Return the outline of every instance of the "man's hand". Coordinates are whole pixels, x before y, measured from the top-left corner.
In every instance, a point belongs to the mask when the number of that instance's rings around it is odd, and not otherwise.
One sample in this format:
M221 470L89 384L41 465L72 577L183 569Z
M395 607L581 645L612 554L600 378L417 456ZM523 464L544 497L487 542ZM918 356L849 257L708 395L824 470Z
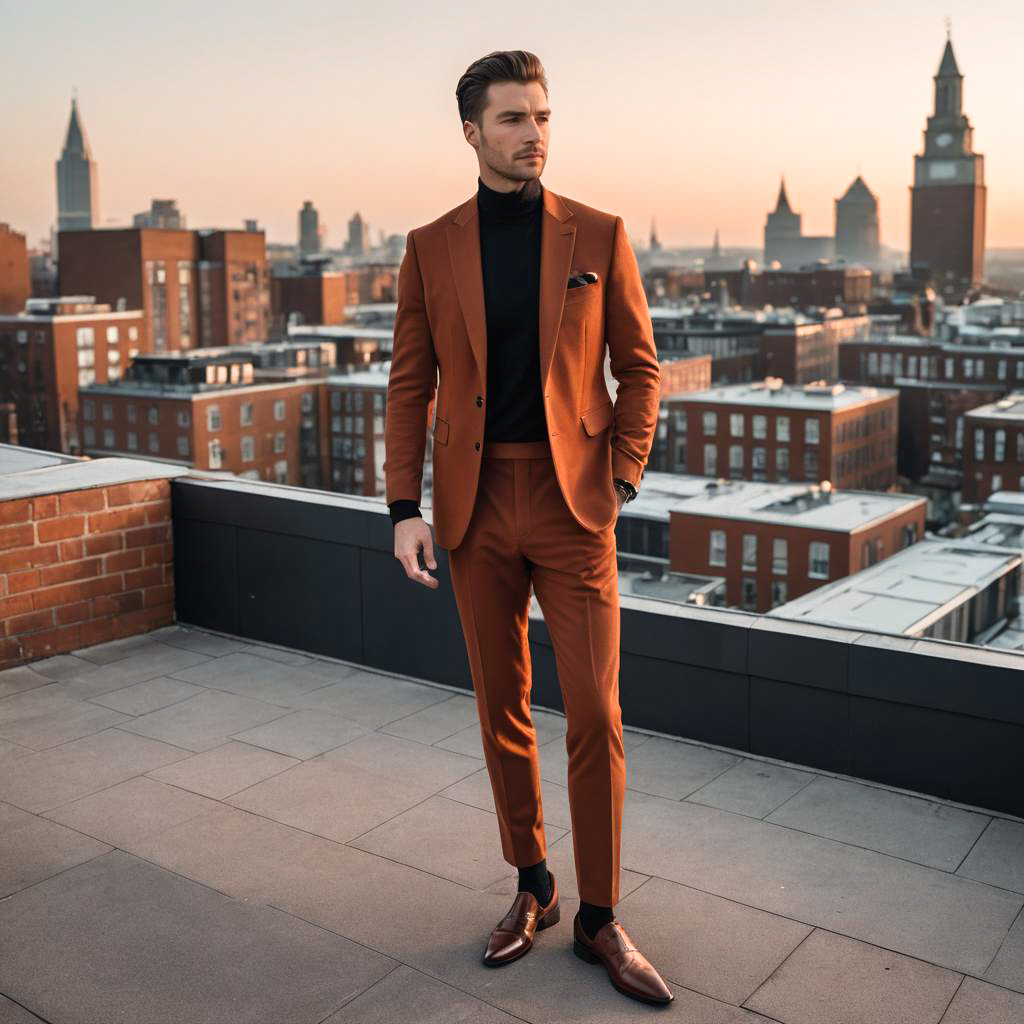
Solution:
M433 550L433 543L430 527L422 516L413 516L398 522L394 527L395 556L401 563L410 579L433 589L439 587L439 581L428 572L419 567L419 554L422 547L424 561L428 569L436 569L437 565Z

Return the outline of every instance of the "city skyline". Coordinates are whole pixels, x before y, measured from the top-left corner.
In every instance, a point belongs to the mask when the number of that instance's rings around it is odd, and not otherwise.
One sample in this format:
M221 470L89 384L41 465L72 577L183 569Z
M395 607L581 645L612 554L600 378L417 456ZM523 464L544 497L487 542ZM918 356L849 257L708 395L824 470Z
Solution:
M460 134L453 84L469 61L491 49L517 45L537 52L547 69L553 117L544 185L591 205L621 213L632 238L646 242L653 217L663 247L710 246L717 227L723 249L757 246L767 212L774 207L781 177L807 234L831 234L834 202L859 174L879 199L882 246L907 250L913 158L920 151L949 16L977 150L986 156L989 249L1024 246L1024 192L1019 173L1024 144L1011 111L1021 100L1001 73L1024 40L1024 6L992 0L970 10L963 4L863 5L859 22L799 3L767 14L746 4L742 33L711 11L695 15L656 2L639 6L629 27L598 8L581 21L567 6L551 10L547 29L511 34L485 13L467 22L393 18L366 7L342 12L317 3L283 14L267 5L246 5L250 20L235 27L230 3L211 12L201 33L190 18L154 29L154 14L118 9L116 22L99 11L90 23L54 31L50 11L44 76L27 77L40 51L21 46L0 72L6 94L24 97L0 109L0 128L13 143L0 157L4 202L0 215L36 245L57 219L54 168L67 127L73 88L99 172L99 226L125 226L155 198L174 198L191 225L235 228L252 216L275 242L297 241L297 212L308 198L319 211L328 248L343 246L351 214L361 212L375 245L380 233L404 233L455 205L475 190L476 158ZM15 38L42 38L43 14L4 4ZM588 51L615 42L625 74L609 75ZM117 24L117 61L96 62L94 45ZM413 189L402 175L410 161L420 174ZM661 66L678 41L678 67ZM837 53L828 32L843 32L844 49ZM605 140L600 131L618 123L622 130ZM123 89L142 68L149 76Z

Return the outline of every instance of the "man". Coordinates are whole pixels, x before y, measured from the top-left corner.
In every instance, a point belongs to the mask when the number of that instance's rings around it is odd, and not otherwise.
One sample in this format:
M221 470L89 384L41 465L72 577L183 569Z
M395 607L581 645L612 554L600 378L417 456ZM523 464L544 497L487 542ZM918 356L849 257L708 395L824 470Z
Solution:
M555 194L540 184L551 135L546 77L537 56L524 51L491 52L468 68L455 89L465 136L480 164L477 194L432 222L410 232L400 274L386 423L386 496L394 525L395 553L411 580L437 588L431 531L419 512L428 410L433 400L433 516L438 546L448 549L452 582L467 649L504 858L519 869L518 890L510 911L493 930L482 957L487 966L506 965L530 951L535 933L559 921L558 888L546 862L538 754L530 712L531 669L527 630L531 586L538 599L552 640L567 722L568 790L580 908L573 922L574 949L583 960L602 964L616 989L645 1001L667 1004L674 995L612 913L618 899L625 764L618 686L619 612L615 525L622 503L636 496L657 424L660 372L644 290L621 218ZM614 406L605 385L605 354L618 384Z

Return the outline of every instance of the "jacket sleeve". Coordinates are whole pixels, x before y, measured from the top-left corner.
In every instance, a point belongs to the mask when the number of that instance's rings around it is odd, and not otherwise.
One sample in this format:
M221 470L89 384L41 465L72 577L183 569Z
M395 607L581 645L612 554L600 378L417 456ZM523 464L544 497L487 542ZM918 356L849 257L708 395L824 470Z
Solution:
M637 488L651 450L657 425L660 396L660 368L648 306L635 254L627 236L621 216L616 216L612 258L608 279L605 314L605 338L608 346L611 372L618 383L611 436L613 477L621 477Z
M414 230L407 235L406 249L399 272L391 365L387 389L385 433L385 460L382 467L385 475L386 501L389 505L401 498L421 503L423 472L429 409L437 389L437 360L425 307L423 283L415 247Z

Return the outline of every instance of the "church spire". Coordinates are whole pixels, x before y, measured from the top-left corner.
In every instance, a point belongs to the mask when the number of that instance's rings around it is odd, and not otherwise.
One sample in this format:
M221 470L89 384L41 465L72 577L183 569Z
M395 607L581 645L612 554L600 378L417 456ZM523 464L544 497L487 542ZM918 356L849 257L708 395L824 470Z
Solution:
M77 88L73 93L71 111L62 155L78 156L86 160L92 159L88 140L83 127L77 104Z
M782 176L778 198L776 207L774 212L792 212L785 189L784 176Z

